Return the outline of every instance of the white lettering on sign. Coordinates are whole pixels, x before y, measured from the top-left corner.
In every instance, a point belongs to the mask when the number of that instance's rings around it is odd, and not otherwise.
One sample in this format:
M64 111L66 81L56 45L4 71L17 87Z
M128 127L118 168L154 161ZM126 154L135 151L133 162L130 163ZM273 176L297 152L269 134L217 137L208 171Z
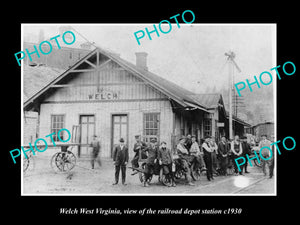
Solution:
M119 93L107 90L101 90L100 92L92 94L89 94L88 97L89 100L114 100L119 99Z

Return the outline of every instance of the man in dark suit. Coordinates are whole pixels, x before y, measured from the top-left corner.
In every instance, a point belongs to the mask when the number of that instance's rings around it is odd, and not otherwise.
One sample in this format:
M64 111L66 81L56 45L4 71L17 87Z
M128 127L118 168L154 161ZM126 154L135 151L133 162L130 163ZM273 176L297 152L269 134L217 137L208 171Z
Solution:
M115 148L113 156L113 159L115 167L115 183L112 184L114 185L118 184L119 178L119 173L121 169L122 175L122 184L125 185L126 185L125 181L126 177L126 166L128 162L129 155L128 154L128 148L125 146L123 138L120 138L119 143L119 145Z
M92 150L91 157L91 161L92 169L94 169L94 163L96 160L101 168L101 162L99 154L100 152L100 144L99 139L98 141L96 134L95 136L94 134L93 139L90 145L91 145L93 149Z
M211 154L213 150L211 149L210 142L210 136L206 136L205 139L204 144L203 142L202 147L204 154L204 159L206 166L207 170L206 173L208 181L214 180L213 175L212 159L212 155Z
M225 136L222 136L221 140L218 145L218 150L219 154L218 155L220 162L221 171L221 175L227 176L228 157L228 155L229 147Z
M250 155L251 153L251 147L247 140L247 137L245 136L243 137L242 138L242 148L243 152L242 155L245 159L246 161L244 165L242 165L242 169L241 169L243 173L243 169L245 172L246 173L250 173L247 171L248 161L246 155L246 154Z
M158 151L158 147L156 138L150 138L150 145L144 150L148 153L148 157L147 158L144 172L145 178L143 185L145 187L149 186L149 180L150 176L154 173L155 167L156 161L157 163Z
M145 143L141 141L141 136L139 135L137 135L135 136L136 142L134 145L133 150L135 153L135 154L131 162L132 163L132 167L137 168L139 167L139 163L138 165L140 154L142 159L146 159L147 157L146 153L144 152L146 147L147 147ZM133 175L139 172L137 170L136 172L132 173L132 175Z

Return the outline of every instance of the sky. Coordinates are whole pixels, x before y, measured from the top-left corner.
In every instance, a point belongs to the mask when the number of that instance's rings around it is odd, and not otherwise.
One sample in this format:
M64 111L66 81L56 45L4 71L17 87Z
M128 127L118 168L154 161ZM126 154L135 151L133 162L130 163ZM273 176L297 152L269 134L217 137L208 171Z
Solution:
M228 86L228 74L229 66L226 60L225 52L232 51L236 54L235 60L241 70L241 73L234 69L234 82L245 81L246 78L253 79L254 74L258 76L262 71L267 71L276 66L276 54L274 46L275 45L276 27L274 24L193 24L180 24L180 28L174 23L170 32L166 34L159 32L159 38L155 33L151 33L152 41L146 36L140 40L141 44L139 46L135 38L134 33L140 30L145 31L146 26L151 31L154 24L65 24L74 28L77 42L85 42L83 36L90 41L103 48L119 53L121 57L135 64L135 52L148 52L147 63L148 69L158 75L174 82L189 90L199 93L205 92L208 87L213 89L214 85L217 89ZM47 24L25 24L23 27L24 37L33 39L37 39L40 30L43 29L45 38L49 38L59 34L58 27L64 24L58 24L53 25ZM168 30L168 25L162 27L163 30ZM159 23L155 23L157 27Z

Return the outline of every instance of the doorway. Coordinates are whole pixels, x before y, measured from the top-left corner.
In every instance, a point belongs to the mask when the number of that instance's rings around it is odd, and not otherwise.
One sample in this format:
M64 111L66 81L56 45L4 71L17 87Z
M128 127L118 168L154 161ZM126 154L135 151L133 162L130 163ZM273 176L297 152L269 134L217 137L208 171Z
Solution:
M128 146L128 115L126 114L114 114L116 115L112 115L112 136L111 141L112 139L111 148L111 158L113 155L113 151L115 147L119 142L119 139L122 138L124 139L126 145Z
M80 147L78 150L78 156L80 157L81 154L85 154L84 155L88 154L89 145L91 142L93 138L93 135L95 135L95 116L93 115L80 115Z

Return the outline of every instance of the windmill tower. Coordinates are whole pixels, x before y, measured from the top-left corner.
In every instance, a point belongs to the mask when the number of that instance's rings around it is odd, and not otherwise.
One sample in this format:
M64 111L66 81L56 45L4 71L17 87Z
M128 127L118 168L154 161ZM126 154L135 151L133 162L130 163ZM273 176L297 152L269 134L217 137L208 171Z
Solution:
M231 51L227 52L229 53L225 53L225 56L227 56L227 61L229 64L229 139L233 139L233 130L232 119L233 111L232 104L233 82L233 77L234 67L239 71L237 72L241 72L240 68L238 66L234 60L235 56L235 53Z

